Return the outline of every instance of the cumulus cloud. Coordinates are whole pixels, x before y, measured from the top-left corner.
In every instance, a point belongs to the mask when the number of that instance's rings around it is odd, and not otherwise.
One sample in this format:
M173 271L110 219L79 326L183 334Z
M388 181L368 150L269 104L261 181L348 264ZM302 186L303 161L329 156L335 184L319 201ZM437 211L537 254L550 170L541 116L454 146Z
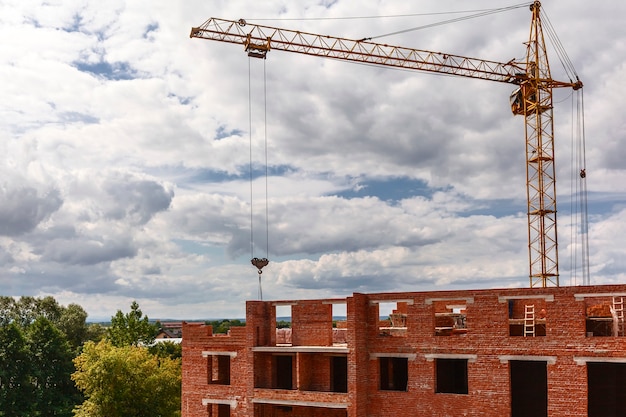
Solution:
M31 187L9 188L6 185L0 188L0 199L4 202L0 206L0 235L11 236L18 236L29 232L36 228L38 225L61 207L63 201L58 190L51 190L42 195L35 188Z
M357 38L374 36L376 41L505 62L524 58L530 14L526 7L500 14L388 36L383 35L439 22L443 11L459 11L457 5L428 0L419 4L360 1L359 15L384 18L359 19L352 1L248 2L237 0L211 5L198 0L176 3L159 0L149 3L114 0L98 5L77 1L6 0L0 6L0 36L10 40L0 45L0 74L2 78L0 112L0 293L7 295L55 295L63 302L81 303L93 317L107 318L136 298L151 317L205 318L243 315L244 301L258 296L258 273L250 264L251 255L271 258L262 275L264 295L273 298L341 297L356 292L528 285L524 120L511 114L508 102L511 85L346 63L271 50L267 60L250 60L239 46L188 38L189 30L211 16L260 22L302 31ZM621 145L626 129L615 113L621 102L620 81L624 74L623 4L597 4L591 12L586 2L558 0L543 6L585 84L590 223L590 262L593 283L623 281L623 236L626 166ZM572 103L569 91L555 91L555 126L559 209L562 282L573 273L580 236L568 218L576 176L572 177ZM551 61L554 78L564 78L557 58ZM494 5L482 0L472 6L483 10Z

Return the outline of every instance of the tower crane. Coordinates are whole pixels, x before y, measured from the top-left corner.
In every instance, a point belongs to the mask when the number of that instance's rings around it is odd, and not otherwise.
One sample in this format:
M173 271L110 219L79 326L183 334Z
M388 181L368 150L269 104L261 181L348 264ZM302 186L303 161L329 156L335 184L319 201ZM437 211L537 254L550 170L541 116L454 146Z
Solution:
M541 2L536 0L529 6L532 14L529 39L526 45L526 58L522 61L511 60L505 63L450 54L370 42L368 38L356 40L246 23L245 19L229 20L210 18L201 25L192 29L189 37L243 45L249 57L265 59L271 50L277 50L362 63L472 78L511 84L516 87L510 98L512 114L523 116L525 123L529 270L530 287L559 286L555 163L554 152L553 88L581 89L583 85L580 80L559 81L552 79L549 64L540 14Z

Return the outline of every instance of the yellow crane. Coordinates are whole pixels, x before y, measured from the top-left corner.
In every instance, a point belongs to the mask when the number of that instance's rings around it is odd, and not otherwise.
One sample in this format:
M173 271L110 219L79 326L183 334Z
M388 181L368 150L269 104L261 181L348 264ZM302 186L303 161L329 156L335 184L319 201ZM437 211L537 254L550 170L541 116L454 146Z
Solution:
M559 286L556 196L553 121L553 88L571 88L576 91L584 86L580 80L560 81L552 79L547 54L540 13L541 3L535 0L529 7L532 14L529 39L526 45L526 59L520 62L513 60L505 63L372 42L368 38L356 40L252 24L242 19L236 21L211 18L199 26L191 29L190 37L243 45L248 56L265 59L272 49L348 61L459 76L512 84L517 87L511 96L511 107L513 114L523 116L525 121L528 235L529 244L530 287Z

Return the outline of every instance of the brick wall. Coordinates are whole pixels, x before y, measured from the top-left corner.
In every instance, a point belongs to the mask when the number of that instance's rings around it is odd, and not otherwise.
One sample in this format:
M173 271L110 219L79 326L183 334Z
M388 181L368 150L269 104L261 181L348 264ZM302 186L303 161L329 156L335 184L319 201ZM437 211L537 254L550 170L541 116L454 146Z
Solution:
M536 361L545 364L547 379L547 416L552 417L581 417L587 415L587 377L585 361L626 361L626 337L587 337L587 311L590 306L610 302L613 294L626 295L626 285L610 286L566 287L542 289L510 289L362 294L356 293L346 299L345 344L333 346L332 309L331 300L304 300L280 301L292 305L292 342L290 346L278 346L275 326L276 302L249 301L246 306L246 327L232 329L228 336L212 335L210 326L183 323L183 417L208 416L206 403L231 403L231 416L278 417L282 416L379 417L406 415L424 415L438 417L477 416L511 416L510 361ZM467 393L437 393L437 362L451 360L467 361ZM406 358L408 378L406 391L380 390L380 358ZM545 315L545 336L535 337L510 336L510 319L522 318L525 304L534 304L538 317ZM384 302L397 302L397 312L406 315L406 331L395 335L381 332L378 305ZM231 385L208 384L208 354L231 354ZM461 306L466 326L464 332L438 336L439 319L449 313L452 305ZM293 390L282 390L275 387L278 377L276 355L291 355L293 359ZM332 392L332 359L335 355L347 358L347 393Z

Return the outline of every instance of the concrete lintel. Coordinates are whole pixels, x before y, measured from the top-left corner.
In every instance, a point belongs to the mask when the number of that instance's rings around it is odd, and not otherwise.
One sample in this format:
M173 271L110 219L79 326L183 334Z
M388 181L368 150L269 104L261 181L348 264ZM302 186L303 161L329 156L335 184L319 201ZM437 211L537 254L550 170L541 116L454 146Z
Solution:
M298 305L298 302L296 301L276 301L271 303L272 306L289 306Z
M252 348L252 352L271 353L318 353L322 354L327 353L337 353L348 354L350 350L346 347L340 346L258 346Z
M425 354L426 361L431 362L435 359L465 359L471 363L476 362L477 358L477 354L456 354L436 353L430 354Z
M520 295L502 296L498 296L498 302L500 303L504 303L508 301L508 300L531 299L545 299L546 302L553 302L554 300L554 295L550 294L536 294L532 295Z
M322 304L334 304L332 305L339 304L347 304L347 299L328 299L330 300L326 300L322 301Z
M557 360L557 356L547 356L525 355L502 355L498 357L500 362L504 364L510 361L542 361L547 362L547 364L551 365L555 364Z
M210 404L218 404L229 405L232 409L236 409L237 404L237 400L221 399L213 399L205 398L203 399L202 400L202 406L206 406Z
M383 303L405 303L408 305L413 305L414 303L414 299L374 299L369 301L370 305L378 304Z
M347 409L349 404L345 403L319 402L310 401L288 400L267 399L259 398L253 398L252 403L292 406L316 407L318 408L341 409Z
M203 357L214 356L231 356L229 357L234 358L237 356L237 352L233 351L202 351L202 355Z
M407 358L407 359L412 361L416 359L417 355L418 354L410 353L370 353L370 360L372 360L383 357L400 358Z
M582 301L586 298L599 297L626 297L626 293L622 292L617 292L615 293L588 293L574 294L574 297L576 301Z
M626 358L622 357L574 357L573 360L578 365L585 365L589 362L612 363L626 363Z
M426 298L425 300L425 304L430 306L433 302L438 301L454 301L465 300L466 304L470 304L474 303L474 297L441 297L437 298Z

